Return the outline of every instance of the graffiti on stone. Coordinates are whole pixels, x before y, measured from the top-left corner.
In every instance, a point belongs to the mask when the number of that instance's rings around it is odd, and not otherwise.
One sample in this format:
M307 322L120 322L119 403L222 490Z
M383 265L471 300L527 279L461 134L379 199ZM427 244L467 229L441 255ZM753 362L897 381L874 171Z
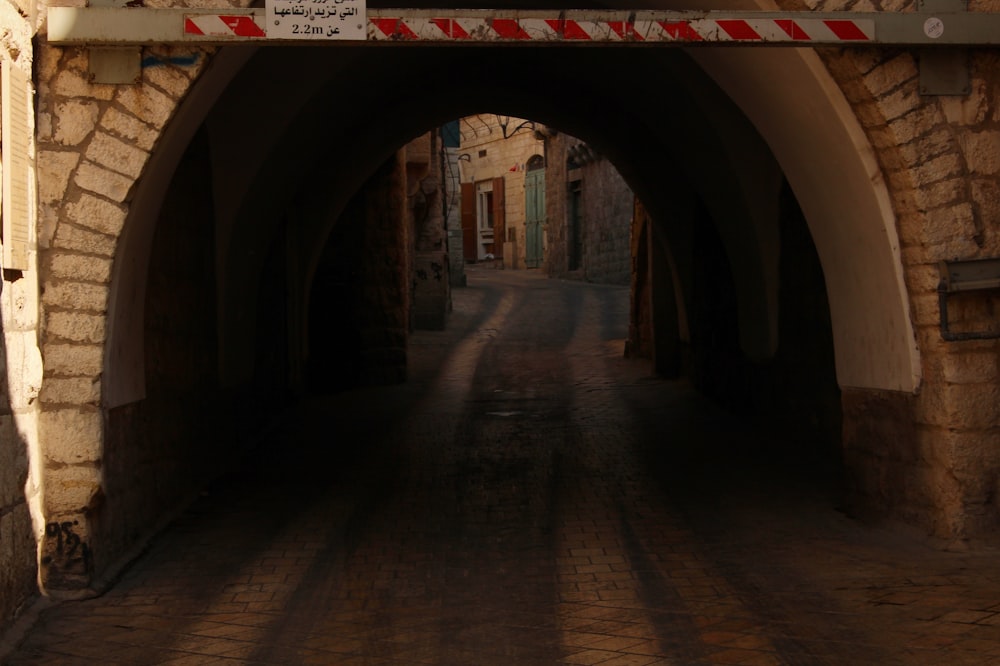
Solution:
M45 554L42 559L42 564L54 572L58 572L62 574L89 574L91 567L91 554L89 546L76 532L78 521L51 522L46 525L45 532Z

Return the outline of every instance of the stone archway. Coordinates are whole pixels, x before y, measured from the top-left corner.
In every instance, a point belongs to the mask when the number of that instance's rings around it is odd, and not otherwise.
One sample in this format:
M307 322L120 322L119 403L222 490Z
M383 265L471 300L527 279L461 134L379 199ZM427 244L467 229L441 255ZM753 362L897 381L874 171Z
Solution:
M953 408L964 398L941 381L953 365L948 350L933 349L938 363L931 378L923 375L924 397L913 398L924 371L916 342L932 347L936 310L930 300L929 269L942 254L980 251L972 237L946 238L940 231L941 219L952 212L971 230L984 213L968 188L932 211L920 205L926 184L941 183L939 170L954 178L989 166L966 158L963 150L974 142L936 141L938 171L924 169L916 147L947 121L948 103L914 97L915 67L908 54L874 61L855 54L825 54L825 63L811 52L793 54L761 51L748 58L707 49L692 56L758 128L788 176L804 209L826 270L834 318L838 372L851 419L862 425L851 430L859 477L871 470L900 477L915 465L928 477L948 476L954 460L943 452L933 465L917 459L916 446L946 448L925 431L892 461L874 453L886 441L900 439L876 424L891 413L891 427L904 430L931 421L940 426L967 421ZM86 50L41 47L39 61L39 146L43 304L46 326L42 341L47 387L61 387L58 400L43 399L40 431L46 474L45 521L72 523L73 533L85 546L92 537L87 518L104 502L101 460L106 409L141 399L144 388L141 335L145 258L160 193L186 143L227 83L253 53L240 48L215 55L186 51L186 64L170 64L174 49L151 49L141 86L118 87L89 84L86 73ZM977 501L982 484L972 478L978 457L962 460L968 480L948 481L947 499L934 496L933 479L920 491L905 490L901 481L861 481L863 495L947 534L964 532L964 508ZM92 569L64 561L61 574L42 573L47 586L65 589L92 585ZM444 111L431 104L424 110L412 105L411 129L444 119ZM371 152L374 165L413 131L403 127ZM101 565L106 566L127 548L133 536L119 534ZM251 172L264 156L231 154L228 160ZM280 140L277 121L262 138L266 144ZM381 98L404 107L405 93ZM850 200L850 215L838 215L837 206ZM982 77L980 97L996 82ZM43 538L41 552L51 558L52 546ZM536 117L554 112L541 104ZM809 90L808 104L802 105L802 90ZM327 79L312 79L315 91ZM935 398L952 406L940 410ZM452 103L448 115L462 112ZM742 146L732 145L734 160Z

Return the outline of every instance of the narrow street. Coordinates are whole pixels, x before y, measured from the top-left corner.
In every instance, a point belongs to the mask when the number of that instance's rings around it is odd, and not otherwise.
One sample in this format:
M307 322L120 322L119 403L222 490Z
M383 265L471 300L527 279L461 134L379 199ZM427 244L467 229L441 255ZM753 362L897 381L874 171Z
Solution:
M766 434L725 416L683 384L651 377L647 362L623 359L628 307L628 289L545 279L539 272L472 268L468 288L454 290L455 309L447 332L418 332L411 341L411 381L401 386L359 390L312 400L262 434L260 444L173 523L102 597L47 608L7 664L285 664L493 666L622 665L1000 665L1000 570L995 549L948 553L898 531L858 524L837 510L836 476L807 457L790 461L758 455Z

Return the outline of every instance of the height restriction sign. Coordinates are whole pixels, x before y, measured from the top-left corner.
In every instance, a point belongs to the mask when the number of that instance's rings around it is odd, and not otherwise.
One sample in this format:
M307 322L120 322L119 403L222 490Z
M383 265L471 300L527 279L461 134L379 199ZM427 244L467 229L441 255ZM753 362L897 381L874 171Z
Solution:
M366 36L366 0L266 0L266 33L268 39L364 40Z

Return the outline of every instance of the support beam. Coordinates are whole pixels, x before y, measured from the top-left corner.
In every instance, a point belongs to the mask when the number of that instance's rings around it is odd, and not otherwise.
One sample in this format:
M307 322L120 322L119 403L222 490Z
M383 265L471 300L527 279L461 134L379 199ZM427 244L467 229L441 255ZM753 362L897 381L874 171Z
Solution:
M56 45L115 46L165 44L228 44L246 42L270 45L388 43L396 44L487 43L521 44L691 46L724 45L757 46L934 46L994 47L1000 44L1000 12L773 12L755 11L733 12L600 11L580 10L557 12L551 11L445 10L380 9L367 11L365 39L346 39L310 32L307 38L276 38L267 34L266 9L163 9L96 7L48 7L48 43ZM198 27L215 22L215 28Z

